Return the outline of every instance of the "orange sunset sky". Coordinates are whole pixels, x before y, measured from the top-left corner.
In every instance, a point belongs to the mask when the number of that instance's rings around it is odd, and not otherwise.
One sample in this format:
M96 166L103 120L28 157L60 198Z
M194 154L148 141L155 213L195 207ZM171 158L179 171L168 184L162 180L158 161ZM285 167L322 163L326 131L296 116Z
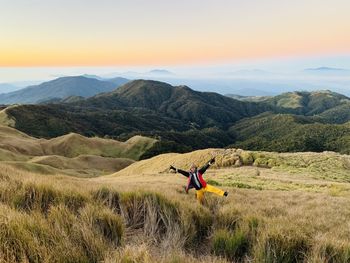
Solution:
M228 0L181 0L177 1L159 0L69 0L0 0L0 29L1 34L0 49L0 67L33 66L98 66L121 65L175 64L207 63L243 59L268 58L284 56L295 56L345 54L350 54L350 0L296 0L292 1L274 0L250 0L246 1Z

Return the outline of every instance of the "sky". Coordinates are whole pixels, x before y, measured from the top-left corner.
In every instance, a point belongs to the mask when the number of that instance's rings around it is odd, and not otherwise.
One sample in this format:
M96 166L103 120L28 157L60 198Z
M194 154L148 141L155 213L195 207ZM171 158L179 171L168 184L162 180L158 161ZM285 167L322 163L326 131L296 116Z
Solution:
M115 0L0 0L0 67L121 67L147 67L165 65L172 67L178 66L232 64L244 61L270 61L297 58L337 58L341 61L350 54L350 0L249 0L245 1L239 0Z

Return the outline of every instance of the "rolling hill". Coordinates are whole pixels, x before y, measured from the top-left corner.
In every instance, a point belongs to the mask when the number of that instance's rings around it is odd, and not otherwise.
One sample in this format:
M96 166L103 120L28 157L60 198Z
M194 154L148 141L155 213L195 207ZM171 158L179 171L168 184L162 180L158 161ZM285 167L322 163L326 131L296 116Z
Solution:
M99 93L110 91L125 83L126 79L116 79L109 81L101 81L96 79L79 76L72 77L63 77L37 85L32 86L12 92L3 94L0 94L0 104L14 104L18 103L25 104L33 104L38 103L52 99L62 99L71 96L77 96L88 97L93 96Z
M13 153L31 156L56 155L64 156L70 158L76 157L82 155L94 155L108 157L122 157L136 160L156 142L156 140L140 136L135 136L124 142L121 142L110 139L96 138L98 137L88 138L78 134L71 133L58 137L49 140L33 138L15 129L4 126L0 126L0 148L13 152Z
M133 159L124 158L117 158L105 157L93 155L80 155L76 157L72 158L56 155L45 155L47 156L34 157L27 162L31 163L53 167L61 171L61 173L65 173L69 174L70 170L73 174L78 172L87 176L92 175L90 174L100 175L102 170L103 173L109 173L120 170L134 163Z
M95 138L89 138L76 134L72 133L59 137L48 140L33 138L15 129L6 126L0 125L0 161L12 166L29 171L35 171L48 174L59 174L61 173L76 176L82 176L86 177L100 175L102 170L103 173L117 171L129 165L140 158L152 148L157 141L153 139L139 136L135 136L124 142L121 142L109 139Z
M318 115L320 119L320 121L328 123L341 124L350 121L350 103L343 103L339 105L329 109L325 111Z
M327 90L323 91L305 92L290 92L279 95L271 98L267 98L264 102L268 104L277 108L281 113L285 112L303 115L309 116L316 115L336 107L340 105L350 105L350 98L338 93Z
M170 165L186 170L194 163L200 167L204 165L215 155L217 160L210 170L214 173L218 169L246 167L267 168L282 172L302 173L306 173L311 177L321 179L321 175L320 171L322 171L322 176L326 176L328 180L350 183L348 175L350 167L350 156L332 152L326 152L318 153L312 152L300 153L282 153L259 151L248 151L237 148L219 149L213 149L204 149L182 154L176 153L170 153L158 155L152 158L138 161L115 173L101 178L101 180L120 176L148 175L170 173L169 169Z

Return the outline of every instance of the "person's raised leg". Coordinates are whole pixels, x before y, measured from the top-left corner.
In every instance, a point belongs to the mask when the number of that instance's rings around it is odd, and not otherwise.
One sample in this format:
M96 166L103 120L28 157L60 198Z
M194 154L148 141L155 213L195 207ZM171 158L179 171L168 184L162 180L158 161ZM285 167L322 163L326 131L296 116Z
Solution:
M227 196L228 193L222 190L211 185L207 184L205 188L205 191L210 192L216 194L220 196Z

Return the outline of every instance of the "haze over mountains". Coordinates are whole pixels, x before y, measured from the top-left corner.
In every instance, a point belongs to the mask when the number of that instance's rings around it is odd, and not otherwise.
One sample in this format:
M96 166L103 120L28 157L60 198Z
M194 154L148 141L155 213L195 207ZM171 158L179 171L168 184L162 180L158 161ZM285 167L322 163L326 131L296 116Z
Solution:
M18 80L27 80L36 79L49 81L53 78L74 76L78 75L103 81L110 81L111 78L123 78L131 80L142 79L166 82L174 86L185 85L195 90L200 91L216 92L222 94L232 94L244 96L275 96L287 92L298 90L312 91L321 90L331 90L345 95L350 96L350 71L347 69L348 65L340 63L336 64L329 60L329 64L317 62L303 62L289 61L292 66L287 67L279 62L278 66L271 66L257 63L253 65L212 66L198 68L185 67L161 67L157 69L147 68L129 68L125 69L111 68L100 69L96 68L57 68L47 69L43 68L39 69L20 69L13 73L17 76L22 72L25 77L17 78L15 84L7 78L9 69L0 69L0 81L18 87L23 87L24 83L19 84ZM0 93L11 92L7 88L2 91L0 86Z
M320 72L325 73L325 72L337 74L348 73L350 72L350 70L345 69L341 68L324 67L319 67L317 68L309 68L305 69L305 71L312 72Z
M14 85L6 83L0 83L0 93L6 93L14 91L19 89L21 88Z

